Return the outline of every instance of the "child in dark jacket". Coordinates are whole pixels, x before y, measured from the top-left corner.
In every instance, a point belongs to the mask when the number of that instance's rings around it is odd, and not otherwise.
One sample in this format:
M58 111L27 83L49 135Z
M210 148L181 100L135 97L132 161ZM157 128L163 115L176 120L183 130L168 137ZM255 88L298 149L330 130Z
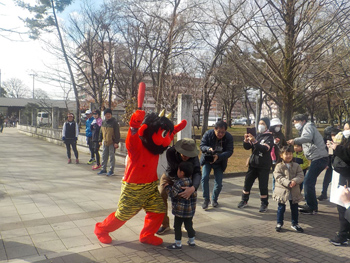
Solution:
M195 192L191 195L189 199L182 198L177 195L183 191L182 187L188 187L192 186L192 182L190 178L193 172L193 164L189 162L181 162L178 167L177 175L179 179L172 185L166 185L166 190L170 191L168 193L171 198L172 204L172 212L175 217L174 221L175 237L175 243L167 247L169 249L181 249L182 247L181 240L182 236L182 232L181 228L183 222L188 235L189 239L187 243L191 246L195 246L195 231L193 228L193 217L195 213L197 194L197 192Z

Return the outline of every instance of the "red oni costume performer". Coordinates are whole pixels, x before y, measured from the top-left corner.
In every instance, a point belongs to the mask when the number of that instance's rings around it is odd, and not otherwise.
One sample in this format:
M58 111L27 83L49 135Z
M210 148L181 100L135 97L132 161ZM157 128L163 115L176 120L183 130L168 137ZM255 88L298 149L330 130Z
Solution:
M138 110L131 116L130 125L126 140L126 147L128 151L127 163L124 176L122 182L122 188L117 211L112 213L102 222L96 224L94 232L101 243L112 243L112 239L109 235L109 233L118 229L127 221L135 215L143 208L146 212L144 225L139 238L140 242L155 245L163 244L163 240L155 235L161 224L165 213L165 206L158 190L158 184L157 167L160 154L164 152L170 144L175 134L180 131L186 126L187 122L184 120L174 127L173 123L167 117L159 117L154 113L148 114L145 119L145 111Z

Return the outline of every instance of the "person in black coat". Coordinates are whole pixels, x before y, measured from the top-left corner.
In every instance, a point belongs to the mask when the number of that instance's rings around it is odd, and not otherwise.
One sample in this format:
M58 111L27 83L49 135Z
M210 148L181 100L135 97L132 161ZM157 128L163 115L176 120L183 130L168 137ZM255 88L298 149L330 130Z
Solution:
M348 188L344 187L344 189L341 194L340 197L341 201L345 204L346 211L345 212L344 217L350 224L350 192Z
M333 245L337 246L346 245L347 243L347 238L350 234L349 209L343 206L337 205L337 211L338 209L340 228L337 234L334 238L329 240ZM349 166L350 166L350 123L346 123L344 126L343 137L341 143L338 145L330 141L327 144L328 147L333 149L334 153L334 158L339 158ZM339 179L339 185L347 185L350 180L350 172L341 172ZM333 161L334 169L337 170L336 164Z
M240 203L238 204L238 208L243 208L247 206L251 189L257 177L259 181L260 196L261 200L261 204L259 212L266 212L268 207L268 189L269 173L271 168L272 162L271 155L271 151L274 144L274 139L272 134L269 130L270 122L268 118L262 118L259 122L258 129L259 134L255 137L251 134L245 134L244 137L243 147L247 150L253 150L249 160L249 167L245 179L243 190L242 199Z
M228 158L233 154L234 146L233 141L233 137L227 130L227 123L223 121L218 121L215 125L213 130L206 131L202 138L200 145L200 149L202 152L200 163L202 167L202 177L201 182L203 194L204 201L202 205L202 209L207 209L210 201L209 184L209 176L212 168L214 171L214 186L213 190L211 203L213 207L217 207L218 203L217 201L222 188L223 174L227 166Z
M322 194L316 198L320 201L326 200L328 199L327 194L328 189L330 182L331 184L333 170L332 165L333 153L331 152L327 152L329 153L328 162L328 166L326 172L324 176L322 189L321 193ZM324 141L326 145L327 141L332 141L335 136L340 132L340 130L331 126L329 126L325 128L324 133Z

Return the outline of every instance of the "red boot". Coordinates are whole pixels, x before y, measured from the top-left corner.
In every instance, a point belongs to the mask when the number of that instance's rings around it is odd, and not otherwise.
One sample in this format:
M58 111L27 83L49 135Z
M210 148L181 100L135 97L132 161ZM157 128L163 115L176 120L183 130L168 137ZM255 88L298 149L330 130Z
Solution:
M109 235L109 233L114 231L121 227L126 221L122 221L116 218L115 216L115 212L113 212L102 222L100 222L96 223L94 232L97 237L101 243L108 244L112 242L112 238Z
M146 215L144 223L144 227L141 232L140 234L140 238L139 239L141 243L145 243L157 246L162 244L163 240L160 238L154 235L158 230L162 223L165 213L157 213L147 212Z

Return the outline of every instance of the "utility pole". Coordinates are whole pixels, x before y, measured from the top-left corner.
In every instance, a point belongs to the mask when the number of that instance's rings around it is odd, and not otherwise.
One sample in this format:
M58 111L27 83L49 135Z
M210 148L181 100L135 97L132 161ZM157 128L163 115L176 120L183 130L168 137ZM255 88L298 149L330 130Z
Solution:
M33 91L32 98L34 99L35 98L34 95L34 86L35 78L36 74L33 73L28 75L33 76Z

